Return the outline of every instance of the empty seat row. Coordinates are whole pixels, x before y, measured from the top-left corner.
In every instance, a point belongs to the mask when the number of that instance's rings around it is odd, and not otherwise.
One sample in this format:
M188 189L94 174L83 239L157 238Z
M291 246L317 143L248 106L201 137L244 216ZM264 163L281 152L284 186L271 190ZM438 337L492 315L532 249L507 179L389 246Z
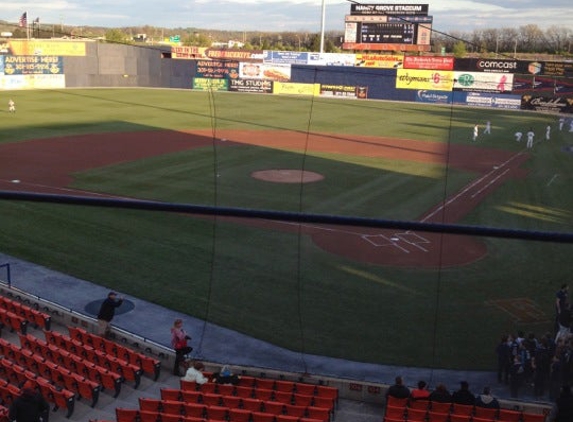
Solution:
M199 384L195 382L180 380L180 386L181 390L186 391L195 391L203 393L217 393L222 395L233 396L244 398L255 398L260 400L273 401L279 401L284 403L309 405L308 401L312 402L311 404L318 407L328 408L333 412L338 399L338 390L331 387L318 389L317 394L311 395L300 393L296 393L285 391L267 389L262 387L235 385L223 385L210 382L203 384Z
M5 357L2 361L2 368L5 372L10 367L13 379L7 378L15 382L20 382L22 379L33 376L25 372L26 371L46 379L57 385L76 393L79 398L84 398L91 401L91 406L94 407L98 400L100 387L98 383L89 380L81 375L59 366L55 364L51 365L45 358L40 355L34 353L28 349L24 349L3 339L0 338L0 351ZM20 367L26 370L22 374Z
M25 318L3 308L0 308L0 325L3 327L8 327L11 332L26 333L28 321Z
M116 408L116 418L117 422L225 422L228 420L214 419L207 419L200 417L171 414L161 412L147 411L136 409L132 409ZM320 422L316 420L308 418L300 418L283 415L274 416L270 414L253 412L248 415L250 422ZM229 413L229 422L245 422L245 414L235 413Z
M115 342L94 334L90 333L79 327L74 327L68 326L69 335L73 339L81 343L92 347L97 350L102 351L112 356L125 360L131 364L138 366L143 372L152 375L155 381L160 376L161 361L121 345Z
M64 334L53 331L46 331L45 329L44 333L47 344L55 345L88 361L122 375L125 380L134 382L134 389L140 385L142 370L139 366L134 365L123 359L111 355L102 350L97 350L91 346L79 342Z
M29 334L25 335L20 335L21 346L39 354L46 359L46 363L50 362L53 364L60 365L97 383L100 385L100 391L109 390L114 392L112 397L116 397L120 394L123 377L119 374L108 369L87 361L80 356L73 354L54 345L48 345L47 342Z
M216 405L225 406L231 408L245 408L254 411L260 411L263 407L263 403L269 402L274 403L270 406L277 406L281 404L307 407L310 406L328 410L332 416L334 412L334 408L332 399L298 394L284 393L285 397L280 401L280 397L274 396L272 399L252 397L247 394L242 397L238 395L213 393L192 390L170 389L165 388L161 390L161 398L164 400L189 402L210 405Z
M300 418L309 418L324 422L330 421L331 417L331 413L329 409L319 408L312 406L299 406L286 404L275 402L269 402L261 401L258 407L230 407L213 404L210 405L197 403L165 400L161 399L141 398L139 400L140 410L160 412L164 413L223 420L227 420L231 412L245 415L253 412L270 414L275 416L284 415Z
M49 330L51 326L51 316L48 314L18 301L0 295L0 307L22 317L35 326L38 327Z

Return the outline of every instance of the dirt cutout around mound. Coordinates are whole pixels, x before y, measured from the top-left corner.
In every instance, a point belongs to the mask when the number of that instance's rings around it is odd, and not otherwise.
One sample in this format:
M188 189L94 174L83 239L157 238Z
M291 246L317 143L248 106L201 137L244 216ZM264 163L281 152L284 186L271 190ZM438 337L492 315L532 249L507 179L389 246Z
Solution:
M310 171L305 171L293 169L272 169L268 170L262 170L251 173L251 177L260 180L277 183L308 183L320 181L324 179L324 176L318 173Z
M511 178L523 178L528 173L520 167L528 158L527 154L478 147L474 145L445 144L404 139L328 134L312 134L284 131L238 131L226 130L217 132L218 139L226 139L225 143L216 142L217 148L253 145L300 153L308 151L437 163L477 173L477 178L458 192L442 201L418 218L420 222L450 224L457 223L498 187ZM78 195L102 195L68 188L74 173L104 166L212 145L216 141L209 130L185 132L160 131L94 134L36 140L0 145L0 190ZM314 243L327 252L358 262L401 267L434 268L466 265L487 256L487 248L482 239L470 236L356 227L326 226L248 219L233 218L237 223L273 230L302 234L310 236ZM284 183L317 182L322 175L306 170L267 170L262 173L265 181Z

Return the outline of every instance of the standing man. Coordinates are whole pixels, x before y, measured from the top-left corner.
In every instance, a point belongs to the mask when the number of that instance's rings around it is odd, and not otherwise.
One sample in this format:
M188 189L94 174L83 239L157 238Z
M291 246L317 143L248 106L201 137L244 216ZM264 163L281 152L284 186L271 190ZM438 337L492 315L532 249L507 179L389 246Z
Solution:
M534 138L535 134L532 128L531 127L527 133L527 148L532 148L533 146Z
M564 117L560 117L559 120L559 131L562 131L565 121Z
M476 124L473 129L473 141L476 141L478 137L479 132L479 128L477 124Z
M550 139L551 131L551 127L549 124L546 128L546 133L545 137L548 142Z
M555 307L556 314L555 319L554 331L556 334L559 330L559 320L561 312L566 309L566 305L569 303L568 294L568 284L562 284L560 289L556 292Z
M110 333L111 329L111 322L115 314L115 309L119 307L123 302L123 297L117 298L117 293L112 291L108 293L108 297L102 303L97 317L98 321L98 332L97 334L103 337L108 337Z
M491 134L491 122L489 121L487 121L486 124L484 131L484 134L489 134L487 135Z
M15 106L15 102L10 98L8 103L9 107L9 112L11 113L15 113L16 111Z

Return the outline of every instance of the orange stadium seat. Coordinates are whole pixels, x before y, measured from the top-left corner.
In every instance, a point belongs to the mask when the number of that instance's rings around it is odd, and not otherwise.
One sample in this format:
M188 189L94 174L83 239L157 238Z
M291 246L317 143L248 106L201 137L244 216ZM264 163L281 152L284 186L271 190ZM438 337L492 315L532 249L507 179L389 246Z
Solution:
M276 414L274 415L283 414L284 412L284 406L286 406L282 403L271 401L263 401L263 408L266 413Z
M216 419L224 421L227 420L228 416L228 410L226 407L222 406L218 406L212 405L214 406L207 406L206 411L206 415L208 419L213 420L211 419Z
M314 401L314 397L312 396L297 393L293 393L293 404L303 406L309 406L313 405Z
M408 405L409 408L414 409L419 409L428 410L430 406L430 404L429 400L409 400Z
M448 422L449 416L449 414L447 413L438 412L434 411L429 411L428 414L428 422Z
M134 409L115 408L116 414L116 418L117 422L137 422L140 420L139 417L139 410L135 409Z
M295 416L285 415L277 415L275 420L277 421L275 422L299 422L299 417Z
M256 378L255 385L257 389L262 388L262 389L273 390L275 386L275 380L271 379L261 378Z
M313 396L317 394L317 386L313 384L303 383L295 383L295 391L296 393L306 395Z
M162 400L180 401L184 401L183 400L182 390L169 388L161 388L160 391L160 396Z
M294 397L292 392L280 391L278 390L274 392L274 400L285 404L293 404L294 400Z
M242 398L241 401L241 407L245 409L249 410L253 412L261 412L263 407L263 402L260 400L252 398Z
M308 406L306 409L308 417L313 419L317 419L322 421L327 422L330 420L331 414L330 409L325 408L321 408L312 406Z
M182 401L190 403L202 403L202 393L197 391L193 391L179 390L181 391Z
M223 395L222 398L222 405L230 409L237 409L241 407L241 398L236 396L227 395Z
M183 415L187 412L185 410L184 403L179 401L174 401L162 400L161 403L162 412L165 413L175 415Z
M288 404L284 404L284 413L287 415L300 417L304 417L306 415L307 407L305 406L300 406Z
M425 409L408 408L407 411L407 421L418 422L423 422L426 420L427 416L427 410Z
M288 392L292 393L295 392L295 382L289 381L280 380L276 380L275 383L275 390L279 391Z
M216 393L226 396L230 396L235 395L235 386L230 384L217 384L216 389Z
M502 422L519 422L521 418L522 413L521 411L505 409L499 409L497 419Z
M466 415L464 416L472 415L474 411L474 406L472 405L465 405L457 403L452 403L451 413L457 415Z
M204 405L196 403L189 403L183 402L185 411L185 415L189 417L189 416L193 417L202 418L205 416L207 407Z
M542 414L536 414L524 412L522 414L522 422L544 422L546 418L546 416Z

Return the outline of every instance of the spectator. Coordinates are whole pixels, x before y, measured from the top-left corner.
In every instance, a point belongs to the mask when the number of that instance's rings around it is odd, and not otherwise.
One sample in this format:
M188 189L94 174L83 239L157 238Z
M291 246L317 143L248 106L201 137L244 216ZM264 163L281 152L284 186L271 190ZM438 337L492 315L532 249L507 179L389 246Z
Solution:
M429 396L430 401L432 401L444 403L451 403L452 399L451 395L444 384L438 384L435 389Z
M414 400L428 400L429 398L430 393L428 389L427 388L427 384L425 381L421 380L417 383L417 388L413 389L412 390L410 394L410 398Z
M499 409L500 407L499 401L491 395L490 388L485 386L482 394L478 395L475 402L475 406L486 408L490 408Z
M466 405L474 405L476 399L474 395L469 391L469 383L463 380L460 384L460 389L454 392L452 396L452 402L454 403Z
M555 313L556 311L555 320L555 334L559 329L559 315L564 307L565 303L569 303L568 294L568 284L562 284L560 289L556 292L555 307Z
M510 394L512 398L518 398L519 390L523 383L524 373L524 368L519 354L514 357L514 359L510 373Z
M549 422L569 422L573 421L573 395L571 391L571 387L568 385L564 385L561 389L560 394L555 403L549 416Z
M203 363L195 360L187 370L184 377L180 379L184 381L195 382L198 384L204 384L208 382L208 379L204 376L203 371L205 367Z
M565 340L567 340L570 334L570 329L572 317L571 312L570 306L568 302L566 302L561 305L559 313L557 316L558 318L558 330L555 339L556 342L562 338Z
M21 395L14 400L9 409L9 421L26 422L41 422L43 419L47 421L49 406L45 399L40 394L36 392L34 384L30 381L26 381L23 385Z
M185 359L185 355L189 354L194 349L186 344L191 338L185 331L183 328L183 321L180 319L176 319L171 329L171 335L172 337L171 342L172 346L175 351L175 359L174 363L173 374L177 376L181 376L180 369L180 365Z
M410 391L407 387L403 385L403 380L401 376L397 376L395 379L395 384L389 387L386 393L386 399L390 396L396 398L408 398L410 395Z
M235 374L233 374L228 365L224 365L219 373L214 373L212 381L221 384L227 384L238 385L240 377Z
M123 298L119 297L116 301L117 293L112 291L113 292L109 292L107 297L102 303L99 312L97 316L98 322L98 335L105 337L109 337L111 330L111 321L113 320L115 313L115 309L119 307L123 302Z
M498 366L497 375L498 383L502 383L509 384L509 372L511 365L511 341L509 335L504 335L496 348L497 359L498 361Z

